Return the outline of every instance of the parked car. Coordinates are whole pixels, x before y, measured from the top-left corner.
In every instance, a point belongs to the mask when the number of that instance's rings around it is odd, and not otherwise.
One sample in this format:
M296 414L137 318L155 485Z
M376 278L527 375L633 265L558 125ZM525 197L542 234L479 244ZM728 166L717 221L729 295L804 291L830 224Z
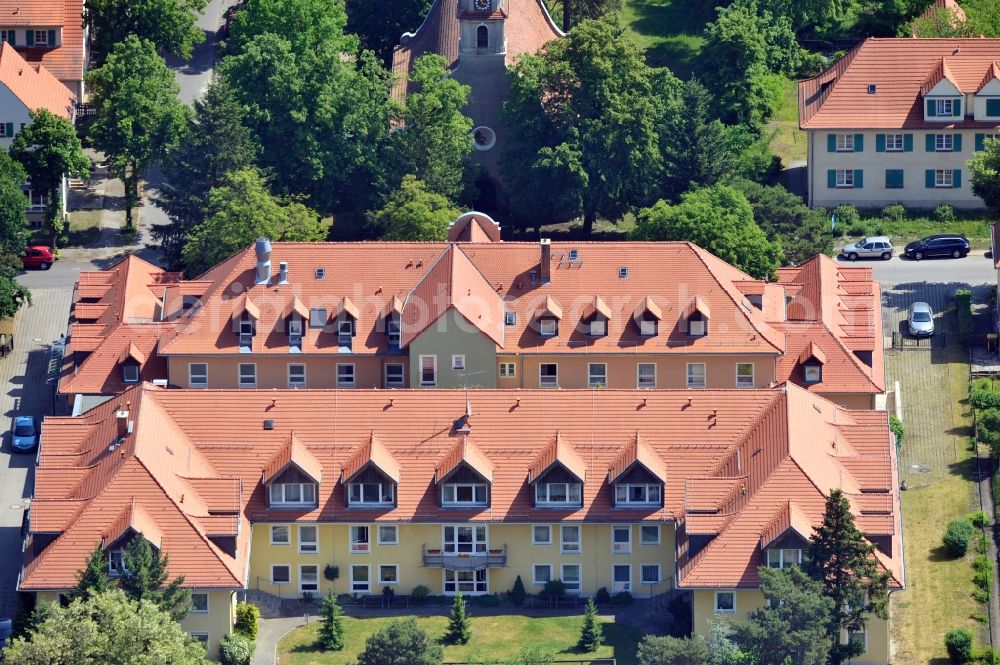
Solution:
M907 257L917 260L925 258L949 256L953 258L963 258L970 252L969 240L963 235L957 234L934 234L910 243L905 246L904 253Z
M888 260L892 257L894 249L890 239L885 236L876 236L874 237L865 237L858 242L853 244L849 244L844 247L841 254L853 262L859 258L879 258L883 260Z
M34 416L15 416L12 434L12 450L15 452L30 452L36 448L38 440L38 430Z
M933 312L930 306L924 302L913 302L908 310L908 315L907 319L909 332L913 337L928 337L934 334Z
M21 258L22 264L25 269L36 268L43 270L49 269L55 260L55 255L51 247L45 246L31 246L26 248L25 252Z

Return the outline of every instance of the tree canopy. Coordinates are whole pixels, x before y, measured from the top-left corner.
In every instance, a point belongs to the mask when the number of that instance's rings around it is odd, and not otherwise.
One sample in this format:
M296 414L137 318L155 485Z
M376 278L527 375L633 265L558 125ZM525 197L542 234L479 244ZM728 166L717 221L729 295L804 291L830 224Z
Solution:
M95 147L105 153L110 169L125 184L126 226L133 226L132 209L138 197L139 177L152 160L161 161L177 144L183 135L189 110L178 98L179 88L172 73L152 42L133 35L116 44L103 65L87 74L87 81L92 86L91 100L98 113L90 133Z
M8 153L0 150L0 255L19 256L25 248L27 237L27 214L28 200L22 189L22 185L27 181L27 174L21 164L10 157Z
M982 199L987 207L996 215L1000 215L1000 140L993 139L985 142L984 150L975 154L975 156L967 163L971 173L971 185L973 193Z
M227 52L240 53L246 50L252 40L264 34L282 35L287 38L293 52L300 55L319 50L332 50L339 53L353 53L357 51L358 40L356 36L344 32L348 21L343 0L246 0L233 23L227 43Z
M326 231L320 222L317 214L299 202L281 199L272 195L262 174L253 167L231 172L224 177L222 184L209 192L205 221L193 229L182 252L183 261L188 275L195 276L249 245L258 237L267 237L273 240L298 241L317 241L326 238Z
M190 608L190 593L182 587L184 576L178 576L168 582L169 576L168 571L169 559L168 555L153 547L144 537L136 536L129 543L122 554L122 569L120 579L121 588L128 597L136 601L150 601L178 622L186 616Z
M727 183L744 195L752 207L754 220L772 242L780 241L786 264L798 265L818 254L831 252L833 246L833 237L825 211L820 208L810 208L796 195L779 185L767 186L742 178L738 178Z
M68 607L51 606L41 621L24 637L16 638L4 652L6 665L158 665L164 663L179 665L209 665L204 648L186 633L183 628L153 602L132 600L118 589L72 601Z
M659 240L690 241L756 278L771 278L780 263L782 255L780 243L769 241L763 230L754 222L752 206L740 192L728 186L717 185L684 193L679 204L671 205L661 200L651 207L639 211L633 237L640 240Z
M401 36L405 33L415 33L430 10L433 0L401 0L393 4L392 11L387 12L383 4L369 0L346 0L347 24L347 31L358 36L361 48L373 51L387 67L391 64L394 47L399 44Z
M652 90L652 75L641 50L629 40L615 17L580 22L565 38L552 42L538 55L521 57L512 70L512 87L503 114L510 132L502 162L515 210L523 218L551 212L564 220L582 216L586 233L590 233L599 215L614 220L630 207L645 200L658 166L659 154L656 126L660 115ZM543 211L538 207L547 198Z
M185 59L191 59L194 46L204 41L204 32L197 24L197 18L205 8L207 0L87 0L84 6L84 22L88 29L95 48L101 54L108 54L115 45L132 35L152 42L157 49Z
M108 562L107 555L98 544L88 556L83 569L77 572L77 585L70 594L70 598L86 598L91 592L101 594L111 590L115 586L108 577Z
M384 240L436 241L446 240L448 227L462 212L445 197L428 190L425 184L412 175L405 175L397 191L392 194L382 208L369 214L370 223L380 238Z
M357 665L441 665L443 658L443 648L421 628L413 617L394 621L368 638L363 652L358 656Z

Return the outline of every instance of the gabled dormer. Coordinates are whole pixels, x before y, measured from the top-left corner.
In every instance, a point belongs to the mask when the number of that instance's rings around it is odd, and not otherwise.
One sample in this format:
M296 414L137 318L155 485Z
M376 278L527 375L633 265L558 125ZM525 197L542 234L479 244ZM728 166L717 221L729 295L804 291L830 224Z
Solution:
M663 317L662 310L654 301L651 296L645 296L636 308L633 314L633 318L636 324L640 337L657 337L659 324Z
M462 437L439 464L435 472L434 480L439 492L440 506L447 508L484 508L490 506L490 496L494 470L493 466L485 455L466 435Z
M353 343L353 338L356 333L360 316L360 312L358 308L349 298L345 296L341 300L334 315L334 319L338 341L338 346L350 349Z
M123 351L119 359L119 363L122 373L122 381L125 383L138 383L140 379L140 372L142 367L146 361L146 356L139 348L134 341L130 341L128 345Z
M709 327L710 310L706 302L699 296L695 296L687 306L684 311L682 324L686 335L690 337L703 337L708 335Z
M388 348L390 353L396 353L400 351L401 347L401 327L402 315L404 304L402 300L398 295L394 294L388 306L384 315L384 322Z
M924 109L924 119L928 122L950 123L961 120L965 114L965 97L949 67L946 59L942 58L930 73L921 89Z
M592 337L605 337L608 333L608 326L612 313L611 309L600 296L596 296L584 309L582 315L582 322L586 328L587 334Z
M558 335L558 330L559 322L563 316L562 309L552 296L546 296L544 302L536 309L535 318L538 332L543 337L553 337Z
M974 98L974 119L979 122L991 122L1000 125L1000 63L995 61L990 64L977 92Z
M608 482L612 487L614 508L658 508L663 506L664 492L667 471L665 463L638 431L635 438L623 448L609 469Z
M285 326L289 344L289 352L296 353L302 351L302 341L306 328L306 323L309 319L310 311L301 300L298 296L294 296L286 311L285 320Z
M788 501L779 510L770 524L761 535L760 544L766 565L771 568L786 568L793 565L801 565L813 531L813 525L802 509L793 501Z
M275 454L262 472L262 481L266 489L269 508L311 508L317 505L318 489L322 479L322 466L312 453L303 445L292 431L287 441Z
M827 361L827 356L820 347L811 341L799 356L799 364L801 368L802 376L802 381L806 384L818 384L822 382L823 378L823 367Z
M360 447L345 463L342 470L341 481L345 489L345 503L348 508L365 508L390 509L396 506L397 489L399 484L401 471L399 463L372 433L368 441Z
M254 335L256 335L257 324L260 319L260 312L258 307L251 299L248 294L244 294L238 298L237 304L232 313L232 320L233 332L238 335L238 341L241 353L248 353L252 352Z
M123 554L130 542L136 537L146 538L150 545L158 550L162 548L163 538L163 531L155 522L149 513L133 499L130 504L119 515L116 520L101 533L101 547L107 556L109 576L115 577L120 576L125 569L123 558Z
M586 465L572 447L557 433L554 441L545 448L534 461L528 472L528 483L532 490L532 501L535 508L573 509L582 506L582 501L586 470Z

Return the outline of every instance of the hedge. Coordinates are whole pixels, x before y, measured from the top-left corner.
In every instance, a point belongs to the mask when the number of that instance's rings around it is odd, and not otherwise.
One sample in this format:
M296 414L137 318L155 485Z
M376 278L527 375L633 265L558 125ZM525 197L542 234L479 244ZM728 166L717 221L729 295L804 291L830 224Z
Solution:
M958 321L959 339L964 344L970 344L974 329L974 325L971 306L972 298L972 291L965 289L956 290L955 297L958 316Z

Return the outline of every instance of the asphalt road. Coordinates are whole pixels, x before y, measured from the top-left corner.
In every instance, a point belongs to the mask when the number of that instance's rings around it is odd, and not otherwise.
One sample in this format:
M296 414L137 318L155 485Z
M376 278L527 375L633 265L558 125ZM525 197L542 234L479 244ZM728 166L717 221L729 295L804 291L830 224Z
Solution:
M874 260L859 260L853 263L842 258L838 259L844 265L871 266L875 277L883 285L911 284L924 282L962 285L997 284L997 274L992 258L987 258L983 252L976 252L962 259L927 259L920 261L905 260L895 256L888 261Z

